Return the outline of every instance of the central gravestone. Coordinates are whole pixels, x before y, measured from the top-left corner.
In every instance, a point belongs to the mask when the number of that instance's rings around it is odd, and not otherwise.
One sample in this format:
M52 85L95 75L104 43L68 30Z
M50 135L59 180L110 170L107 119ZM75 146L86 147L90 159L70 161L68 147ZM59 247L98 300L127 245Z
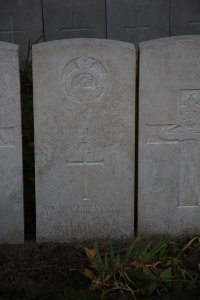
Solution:
M124 239L133 237L134 231L134 116L135 94L135 49L133 45L123 42L89 39L73 39L45 43L34 46L33 55L35 130L36 156L37 235L37 241L79 241L93 239Z
M182 36L184 37L167 38L144 43L140 45L140 119L139 129L140 133L139 142L139 231L143 234L170 234L175 236L188 235L197 235L200 231L200 188L199 184L200 180L200 64L199 60L200 48L200 38L197 36Z

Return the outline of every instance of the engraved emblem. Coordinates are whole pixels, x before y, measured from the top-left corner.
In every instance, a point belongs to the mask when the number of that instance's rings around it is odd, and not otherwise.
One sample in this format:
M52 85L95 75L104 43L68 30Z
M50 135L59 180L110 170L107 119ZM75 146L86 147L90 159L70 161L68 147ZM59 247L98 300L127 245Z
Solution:
M177 207L195 207L200 206L200 195L199 182L200 174L199 170L200 154L200 143L199 145L200 137L200 90L180 90L180 104L178 120L173 124L146 124L151 128L152 134L147 144L156 145L164 144L169 145L179 144L179 185L178 189L179 197ZM169 157L166 158L168 161Z
M80 103L89 103L98 99L103 95L105 91L106 79L106 71L104 67L100 62L93 58L87 57L78 57L69 62L64 68L61 76L62 88L64 92L64 95L70 98L74 101Z
M176 125L169 126L168 128L165 128L161 130L160 135L161 139L168 140L181 140L179 141L188 140L200 140L200 91L198 90L182 90L181 93L181 101L180 114L179 119Z
M172 125L166 128L163 128L160 132L160 138L164 140L171 141L180 141L180 190L179 201L178 206L200 206L200 191L198 187L199 171L199 152L200 130L200 90L181 90L181 97L180 112L179 119L176 125Z

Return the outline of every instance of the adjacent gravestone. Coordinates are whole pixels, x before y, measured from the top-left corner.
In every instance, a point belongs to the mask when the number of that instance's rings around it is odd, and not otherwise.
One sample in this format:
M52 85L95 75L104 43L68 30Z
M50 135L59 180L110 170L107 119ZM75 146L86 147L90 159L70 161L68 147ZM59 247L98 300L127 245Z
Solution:
M75 39L50 42L34 46L33 51L34 97L35 127L36 171L37 241L77 241L93 239L117 239L133 237L134 231L134 117L135 95L135 47L131 44L114 41L87 39Z
M21 129L20 91L19 78L18 46L11 44L0 42L0 168L1 172L0 179L0 243L18 243L23 242L24 237L23 204L22 164L22 152Z
M169 0L110 0L107 3L107 22L108 38L113 39L120 40L137 43L143 41L161 37L169 36Z
M44 25L45 39L46 41L59 39L70 38L84 38L89 37L102 38L106 38L106 23L105 0L67 0L69 1L61 0L44 0L43 4L44 6Z
M170 38L157 40L140 44L140 74L139 135L139 228L140 234L154 234L189 235L195 235L200 233L200 152L200 62L199 58L200 52L200 37L190 36Z
M2 41L19 44L20 46L20 58L25 60L28 54L28 50L29 42L31 44L35 42L42 37L43 33L42 20L42 7L41 0L19 0L15 1L11 0L0 0L0 40Z
M200 34L200 1L198 0L175 0L171 1L171 10L170 8L171 14L171 19L170 23L171 29L171 35L175 35L196 34Z

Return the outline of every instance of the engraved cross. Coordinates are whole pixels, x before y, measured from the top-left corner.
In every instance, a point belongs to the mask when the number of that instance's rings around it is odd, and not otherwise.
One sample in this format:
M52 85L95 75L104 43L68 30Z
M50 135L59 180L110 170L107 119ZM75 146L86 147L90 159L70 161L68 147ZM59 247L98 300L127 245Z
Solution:
M61 28L62 32L70 32L74 33L74 37L76 38L77 37L79 32L82 31L88 31L88 27L78 27L77 24L77 15L75 12L73 15L73 27L71 28Z
M200 21L191 21L189 22L190 26L200 26Z
M15 37L14 39L15 33L21 33L25 31L23 30L14 30L13 21L13 16L10 16L9 19L9 29L7 30L0 30L0 34L10 34L10 42L13 43L15 42Z
M147 30L149 30L150 26L148 25L146 25L140 26L140 24L139 11L136 11L136 18L135 16L136 22L136 26L126 26L124 27L126 31L132 31L132 30L136 31L136 38L138 42L139 38L140 34L142 38L142 36L143 32Z
M100 166L104 166L103 160L97 161L88 161L87 144L87 142L82 142L83 146L83 159L79 161L68 161L67 159L67 166L74 166L72 167L81 166L83 169L83 195L82 200L91 200L89 199L88 190L88 167Z
M200 159L200 94L200 90L181 90L181 103L179 120L177 124L173 125L160 125L146 124L150 127L156 127L162 126L162 128L159 132L159 139L164 141L168 141L168 143L180 143L180 173L179 189L180 189L178 206L200 206L200 188L199 184L200 174L199 168L200 169L199 163ZM147 144L159 144L161 143L156 141L152 141Z

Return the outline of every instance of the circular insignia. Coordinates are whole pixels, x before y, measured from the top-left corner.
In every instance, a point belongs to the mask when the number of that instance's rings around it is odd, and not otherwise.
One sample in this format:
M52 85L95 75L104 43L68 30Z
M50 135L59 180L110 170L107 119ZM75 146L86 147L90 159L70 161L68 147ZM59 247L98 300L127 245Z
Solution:
M65 96L70 97L73 101L81 103L88 103L94 101L98 99L103 95L105 91L106 75L106 71L104 67L100 62L93 58L87 57L78 57L66 64L62 72L61 78L63 93L64 91Z

